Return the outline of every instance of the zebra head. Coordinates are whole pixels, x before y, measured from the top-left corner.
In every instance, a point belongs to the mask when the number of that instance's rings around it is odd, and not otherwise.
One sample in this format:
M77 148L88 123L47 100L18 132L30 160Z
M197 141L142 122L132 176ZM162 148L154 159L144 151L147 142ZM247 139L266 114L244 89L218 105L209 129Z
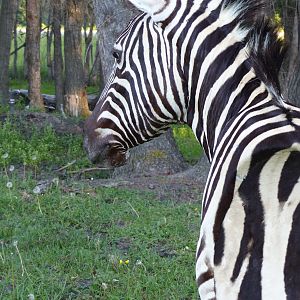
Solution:
M148 141L162 133L173 123L186 122L185 95L182 83L184 79L182 70L177 67L177 62L171 48L177 46L171 44L168 38L167 26L168 18L175 8L177 0L131 0L131 2L144 12L132 20L115 43L112 54L115 59L112 73L92 114L85 124L84 146L91 161L106 166L116 166L123 165L126 161L126 154L128 149Z

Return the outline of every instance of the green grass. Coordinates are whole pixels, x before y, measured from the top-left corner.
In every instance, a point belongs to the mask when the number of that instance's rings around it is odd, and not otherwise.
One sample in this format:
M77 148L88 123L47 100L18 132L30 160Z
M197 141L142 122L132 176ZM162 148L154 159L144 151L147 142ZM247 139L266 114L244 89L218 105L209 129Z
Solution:
M188 126L178 125L180 126L174 126L173 129L173 134L178 147L180 151L183 155L186 161L187 161L192 164L195 164L199 159L202 153L202 149L198 141L197 141L193 132Z
M8 166L11 164L21 165L25 164L30 167L38 168L56 168L76 160L76 162L69 170L73 171L85 167L90 167L91 164L83 153L82 137L77 135L57 135L51 127L42 129L33 127L25 128L29 125L11 121L9 121L0 126L0 164ZM201 149L190 128L186 126L178 126L173 128L175 140L183 156L188 162L193 163L197 162L201 154ZM4 159L2 156L7 153L8 157Z
M21 123L8 121L0 127L0 166L8 166L12 164L17 165L26 165L26 167L37 169L38 170L47 168L52 169L70 162L76 160L76 164L74 164L70 170L78 169L86 166L90 166L88 159L83 155L82 140L82 136L70 135L57 135L51 127L42 129L34 128L26 128L26 125ZM8 158L4 158L6 153Z
M38 199L32 192L33 185L29 183L14 183L10 193L5 185L7 181L3 180L0 184L3 191L1 205L0 234L2 245L0 266L0 299L27 299L27 294L34 294L37 299L197 299L194 281L194 255L198 230L199 217L195 205L167 202L163 203L153 199L153 196L115 189L98 189L90 195L82 188L82 194L75 196L63 192L57 187ZM40 200L41 213L38 208L37 200Z
M43 195L36 192L37 180L35 174L42 172L47 179L59 176L53 170L75 159L78 161L70 168L77 169L90 165L82 149L82 138L77 136L58 135L50 128L28 131L24 127L7 122L0 126L0 188L1 192L0 211L0 300L28 299L29 294L35 295L35 299L109 299L197 299L196 287L194 277L194 258L200 220L199 215L198 204L175 203L171 201L161 202L152 194L119 189L93 188L85 181L75 181L66 175L50 186ZM185 144L192 136L188 130L177 130L176 137L178 144ZM15 165L14 171L10 165Z

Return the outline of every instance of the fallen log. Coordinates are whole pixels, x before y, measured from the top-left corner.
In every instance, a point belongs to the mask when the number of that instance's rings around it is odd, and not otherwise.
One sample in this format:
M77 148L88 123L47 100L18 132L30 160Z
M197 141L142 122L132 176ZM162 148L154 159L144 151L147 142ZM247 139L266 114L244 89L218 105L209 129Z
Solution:
M22 100L24 101L26 106L30 105L30 100L28 96L28 90L22 89L16 89L10 91L10 99L14 99L16 101ZM43 94L42 95L42 96L46 110L53 111L56 109L56 100L55 95ZM98 100L99 96L96 94L90 94L86 97L88 97L88 103L90 110L93 110Z

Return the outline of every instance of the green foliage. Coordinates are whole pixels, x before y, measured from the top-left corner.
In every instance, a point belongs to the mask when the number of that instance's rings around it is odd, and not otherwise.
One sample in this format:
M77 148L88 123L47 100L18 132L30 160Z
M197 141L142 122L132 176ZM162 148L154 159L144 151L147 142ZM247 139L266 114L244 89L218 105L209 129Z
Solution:
M184 125L180 125L178 126L174 126L173 129L173 134L179 149L186 161L193 164L197 162L199 159L202 153L202 149L193 132L188 126Z

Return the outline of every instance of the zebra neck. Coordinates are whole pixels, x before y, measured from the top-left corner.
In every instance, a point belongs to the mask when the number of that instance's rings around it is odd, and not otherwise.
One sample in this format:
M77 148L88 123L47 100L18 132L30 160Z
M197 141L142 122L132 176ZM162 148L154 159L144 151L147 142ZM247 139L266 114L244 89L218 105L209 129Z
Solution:
M229 130L231 130L230 124L245 111L261 103L269 103L274 106L272 99L275 97L268 91L267 85L257 78L254 70L249 65L249 61L245 53L242 55L246 56L242 59L240 53L244 53L243 47L234 59L234 63L226 65L222 67L220 60L226 60L227 54L221 55L219 59L213 63L211 70L205 73L206 79L201 88L198 96L191 100L192 105L188 111L188 123L193 130L197 138L202 145L210 161L212 160L216 149L223 135Z

